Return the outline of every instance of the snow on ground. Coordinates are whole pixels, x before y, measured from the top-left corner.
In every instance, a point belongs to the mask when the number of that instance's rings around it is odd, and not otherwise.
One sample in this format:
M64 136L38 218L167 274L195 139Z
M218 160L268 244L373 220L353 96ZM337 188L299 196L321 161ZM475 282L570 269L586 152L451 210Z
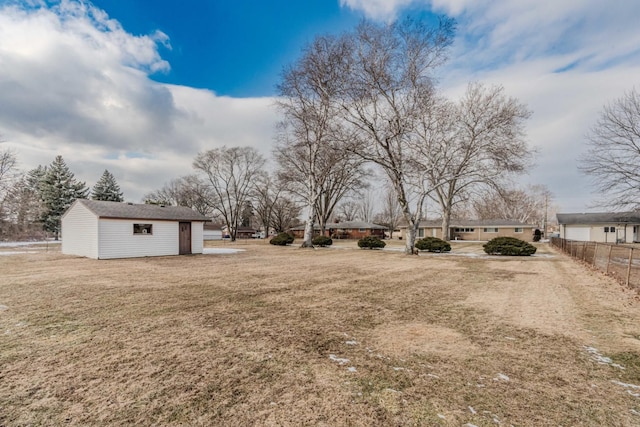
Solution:
M203 254L207 255L216 254L232 254L244 251L246 250L244 249L221 248L204 248L203 250Z
M35 245L45 245L49 244L53 245L62 243L60 242L62 241L35 241L17 242L13 242L10 241L6 242L0 242L0 247L21 247Z

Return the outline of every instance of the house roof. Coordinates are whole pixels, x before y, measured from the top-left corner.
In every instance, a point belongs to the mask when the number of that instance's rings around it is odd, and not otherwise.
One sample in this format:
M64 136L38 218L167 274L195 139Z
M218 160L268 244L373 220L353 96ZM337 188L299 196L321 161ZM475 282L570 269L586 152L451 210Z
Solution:
M371 223L360 221L345 221L347 222L329 223L325 224L325 229L329 230L330 229L375 229L386 230L387 227ZM304 224L299 226L290 228L292 230L302 230L306 229ZM314 224L314 229L319 231L320 227L319 224Z
M461 220L451 219L449 227L497 227L495 228L504 227L535 228L537 227L537 225L527 224L512 220L502 219L476 220ZM442 222L441 218L436 220L430 220L420 221L419 227L442 227ZM407 224L403 224L399 228L407 228Z
M601 224L636 223L640 224L640 212L610 212L608 213L560 213L556 214L557 219L559 224L570 225L576 225Z
M147 204L139 204L104 201L100 201L84 199L77 199L69 210L77 203L84 206L100 218L134 219L155 220L192 221L209 221L209 219L190 208L182 206L170 206Z

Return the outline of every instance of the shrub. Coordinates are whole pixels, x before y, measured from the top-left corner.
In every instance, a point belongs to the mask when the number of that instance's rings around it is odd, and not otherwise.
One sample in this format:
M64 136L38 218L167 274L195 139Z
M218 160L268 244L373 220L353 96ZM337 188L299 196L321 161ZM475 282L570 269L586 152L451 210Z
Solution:
M331 246L333 242L331 238L326 236L316 236L316 237L312 239L312 243L314 246L318 246L322 247Z
M367 249L384 248L387 244L376 236L366 236L368 237L361 238L357 243L360 248L369 248Z
M519 239L511 237L496 237L483 245L484 250L487 254L494 255L530 256L536 252L537 248L529 243Z
M293 243L294 239L295 238L291 235L287 233L281 232L283 233L280 233L276 236L271 239L270 239L269 243L273 245L277 245L284 246Z
M426 237L415 242L415 247L419 250L431 252L448 252L452 249L449 243L441 239L434 237Z
M536 242L540 241L542 236L542 234L541 230L537 229L535 229L533 237L533 241Z

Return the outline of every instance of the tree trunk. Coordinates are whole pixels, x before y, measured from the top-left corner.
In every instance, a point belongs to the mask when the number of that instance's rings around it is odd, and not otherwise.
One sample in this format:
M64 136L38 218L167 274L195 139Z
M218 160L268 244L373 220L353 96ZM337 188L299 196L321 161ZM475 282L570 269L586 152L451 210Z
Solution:
M449 210L447 210L443 212L442 219L442 240L449 241L451 238L449 231L451 214Z
M305 224L304 239L301 245L301 248L313 248L313 243L312 245L314 223L315 217L314 213L313 204L309 204L308 208L308 212L307 219Z
M414 249L419 223L420 222L412 218L408 222L406 243L405 250L405 254L410 255L414 253Z

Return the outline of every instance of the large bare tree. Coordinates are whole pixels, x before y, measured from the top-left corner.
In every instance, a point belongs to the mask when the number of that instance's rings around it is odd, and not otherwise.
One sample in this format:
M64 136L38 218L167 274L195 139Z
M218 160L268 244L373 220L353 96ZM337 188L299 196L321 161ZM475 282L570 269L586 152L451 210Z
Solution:
M395 192L408 228L405 252L412 253L423 206L432 186L425 178L423 169L413 161L419 154L409 142L413 137L417 120L428 111L423 107L436 97L433 82L433 71L446 60L446 52L453 39L454 22L443 17L438 25L430 26L420 21L409 20L387 24L376 24L366 21L361 23L355 32L346 36L350 48L347 66L341 76L342 88L340 99L342 118L351 130L350 140L345 141L345 147L379 166L384 172Z
M529 224L544 225L550 209L555 209L552 204L553 196L549 189L543 185L529 185L523 188L498 189L490 188L475 197L471 204L475 213L476 218L481 220L496 219L509 219Z
M260 175L265 164L265 158L253 147L233 147L229 148L225 146L220 148L212 149L198 154L193 163L194 168L203 175L203 180L207 183L208 193L211 198L209 205L221 215L230 233L232 242L236 240L237 230L241 219L242 211L249 200L255 179Z
M470 83L465 94L459 102L454 104L444 101L428 115L421 117L418 135L418 145L421 155L416 157L420 163L426 161L423 167L433 191L430 195L439 205L442 212L442 224L443 236L447 237L451 215L457 203L464 201L481 187L502 188L511 176L524 172L532 157L532 151L525 141L524 123L531 113L517 99L506 96L501 86L487 87L479 83Z
M640 205L640 93L634 88L620 98L605 106L598 119L587 135L587 151L581 156L579 169L591 178L594 187L599 196L597 201L598 205L618 209L637 209Z
M305 232L302 247L312 247L314 221L319 220L321 227L326 223L339 200L352 189L361 185L366 172L363 168L363 161L351 152L340 149L337 143L343 136L337 113L336 99L339 95L341 74L344 70L344 62L347 57L348 45L343 38L327 37L318 37L305 50L301 58L284 72L279 88L280 99L276 102L283 116L278 132L274 155L279 167L279 178L289 184L289 189L303 200L306 206Z
M189 175L174 179L163 185L163 187L149 193L144 196L144 203L161 204L179 206L186 206L191 208L203 215L211 217L214 213L214 209L211 205L213 199L209 185L200 177L196 175Z
M401 208L398 202L397 198L393 189L386 185L381 200L382 201L381 210L375 217L374 221L379 224L387 226L389 231L389 237L393 239L393 231L399 226L403 216Z

